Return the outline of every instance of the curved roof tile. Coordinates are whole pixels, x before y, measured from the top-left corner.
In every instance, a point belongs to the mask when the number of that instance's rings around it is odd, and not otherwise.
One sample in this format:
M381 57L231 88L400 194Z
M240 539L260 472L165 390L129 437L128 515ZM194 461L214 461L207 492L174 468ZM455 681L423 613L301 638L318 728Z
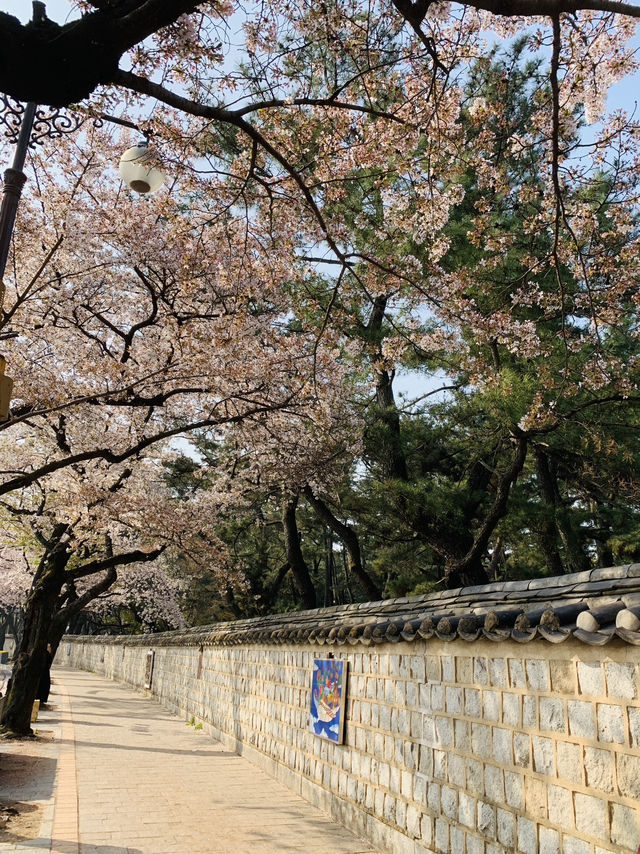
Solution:
M538 637L556 645L572 637L586 644L597 646L606 644L615 638L632 645L640 645L640 563L625 566L602 568L571 575L505 582L440 591L424 595L253 618L157 634L126 637L126 644L147 646L258 643L286 644L306 642L313 645L352 646L413 641L435 637L447 642L457 640L472 643L480 638L498 642L506 640L527 643ZM105 644L116 638L103 637Z

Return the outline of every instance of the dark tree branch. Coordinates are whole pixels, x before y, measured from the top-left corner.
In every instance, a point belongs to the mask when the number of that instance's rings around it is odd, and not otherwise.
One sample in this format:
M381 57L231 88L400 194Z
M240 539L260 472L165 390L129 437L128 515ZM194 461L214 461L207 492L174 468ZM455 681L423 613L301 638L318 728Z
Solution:
M165 550L166 546L161 546L149 551L144 551L140 549L135 549L130 552L116 554L100 560L95 560L72 569L68 569L65 573L65 578L75 580L82 578L121 566L129 565L133 563L148 562L155 560Z

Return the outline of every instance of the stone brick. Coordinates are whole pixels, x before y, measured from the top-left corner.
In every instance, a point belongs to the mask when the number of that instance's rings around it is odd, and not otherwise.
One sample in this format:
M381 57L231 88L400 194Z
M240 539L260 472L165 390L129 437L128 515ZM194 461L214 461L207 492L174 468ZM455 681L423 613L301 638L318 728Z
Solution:
M431 707L432 711L444 711L445 701L444 686L440 684L433 684L431 687Z
M442 717L438 717L435 719L436 731L436 744L438 747L451 748L453 747L453 724L451 718Z
M583 783L582 762L582 746L573 743L558 741L556 745L557 773L558 777L578 784Z
M517 810L521 810L524 805L524 787L522 775L511 771L504 771L504 780L506 801L508 805Z
M466 778L465 767L465 758L459 755L453 753L449 756L448 767L448 779L451 784L461 788L465 787Z
M454 743L457 750L463 751L467 752L470 748L470 727L467 721L456 719L454 722Z
M511 764L511 746L512 734L510 730L494 727L492 732L493 740L493 759L497 762L504 764Z
M441 812L441 786L436 783L429 783L427 790L427 802L429 807L433 813L438 814Z
M598 738L600 742L615 743L621 744L625 743L625 733L623 709L618 705L597 704Z
M426 655L426 679L430 682L439 682L441 679L440 657L436 655Z
M432 712L431 697L431 685L426 683L419 686L419 707L422 712Z
M500 722L500 694L495 691L484 691L483 694L484 719L490 721Z
M629 727L631 742L632 746L636 748L640 747L640 708L629 708L628 711Z
M460 656L456 658L455 665L456 681L460 684L466 685L471 683L473 678L472 659L470 656Z
M598 662L579 662L577 664L577 670L579 689L581 694L601 697L604 693L604 678L602 669L602 665Z
M507 693L502 696L502 720L505 725L516 727L520 725L520 703L521 699L519 695Z
M639 812L635 809L624 805L614 803L610 805L611 815L611 842L630 850L636 852L640 846Z
M396 800L390 793L384 795L384 802L383 815L385 819L388 823L394 823L396 815Z
M591 854L591 848L590 844L582 840L572 837L565 836L563 838L563 854Z
M478 724L472 724L471 729L471 734L472 748L475 755L485 758L490 757L492 752L492 745L491 730L489 726Z
M514 849L516 836L515 830L516 826L514 814L502 808L497 808L497 838L500 843L509 849Z
M464 851L464 845L465 833L461 828L451 827L450 830L450 848L451 852L460 852Z
M613 698L630 699L634 699L638 696L637 687L637 670L636 666L632 664L613 662L605 662L605 672L608 696Z
M539 736L533 736L532 739L534 770L539 773L550 776L555 775L555 765L553 745L553 740Z
M503 658L495 658L493 659L489 659L489 680L491 685L505 690L508 686L507 661Z
M539 832L539 854L559 854L560 850L559 845L559 835L557 831L550 828L540 827Z
M562 732L566 732L566 719L564 705L563 701L551 698L541 698L539 706L540 718L540 729L543 731Z
M623 795L640 801L640 757L626 754L617 754L617 775L619 791Z
M442 813L448 818L455 821L458 821L458 792L454 789L448 786L442 786L441 795L441 803Z
M592 789L596 789L610 793L614 791L614 765L613 756L611 751L588 747L585 747L584 754L584 763L587 786Z
M573 661L550 661L551 690L556 694L573 695L576 693L576 680L575 665Z
M547 819L547 787L545 783L537 778L531 776L525 778L525 812L531 817L537 819Z
M485 844L484 840L474 836L467 835L466 842L466 854L484 854L485 850Z
M446 780L447 778L447 753L440 750L434 750L433 754L434 762L434 766L433 775L435 779Z
M474 718L481 718L481 696L479 690L467 688L465 691L465 712L466 716Z
M501 769L491 765L486 765L484 769L484 792L487 798L495 803L500 804L505 803L504 773Z
M548 805L548 815L550 822L568 830L574 829L574 819L572 792L569 790L561 787L550 785L547 793Z
M538 704L536 696L525 696L523 699L522 713L523 723L523 727L530 729L537 729L537 716Z
M433 776L433 749L425 745L420 745L419 754L418 766L420 773L425 774L429 776Z
M607 835L606 818L606 805L603 800L584 794L574 793L575 819L577 830L587 835L601 839L605 839Z
M473 673L474 675L474 682L479 685L488 685L488 674L487 659L483 657L478 657L474 659Z
M527 734L521 733L514 733L513 738L514 764L521 767L529 767L531 763L531 755L530 738Z
M458 821L469 829L475 829L476 825L475 821L476 803L476 799L463 792L459 792L459 800Z
M445 695L446 701L446 709L447 713L454 716L462 713L462 704L463 692L460 687L452 686L447 686Z
M568 701L567 705L569 724L569 734L579 737L590 739L596 739L595 709L590 702L577 701Z
M508 659L509 677L511 687L518 689L524 689L526 686L526 681L524 671L524 663L519 659Z
M478 802L477 807L477 829L482 832L485 837L490 839L494 839L496 835L496 821L495 808L490 804L483 802Z
M482 763L467 757L465 761L466 769L466 789L472 794L482 796L484 792L483 775L483 768Z
M432 817L428 816L423 816L421 819L420 831L421 829L421 840L429 846L432 842L434 837L434 821Z
M524 854L538 854L538 850L536 826L534 822L524 817L518 817L517 822L517 841L518 851Z
M529 687L535 691L547 692L550 688L549 668L547 660L543 659L526 660L526 674Z
M453 656L449 655L443 655L441 658L441 662L442 682L446 682L451 683L455 681L455 664Z
M414 838L421 838L421 813L414 805L408 804L406 812L406 826L408 835Z
M425 678L425 672L426 672L424 656L411 656L410 661L410 671L411 679L416 682L423 682Z
M447 854L450 850L449 845L449 825L441 819L436 819L435 824L435 838L436 850L443 854Z

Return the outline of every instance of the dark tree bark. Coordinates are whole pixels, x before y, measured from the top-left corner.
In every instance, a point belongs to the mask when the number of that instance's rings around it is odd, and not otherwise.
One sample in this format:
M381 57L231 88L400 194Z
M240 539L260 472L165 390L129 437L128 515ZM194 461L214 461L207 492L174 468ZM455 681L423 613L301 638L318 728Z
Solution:
M3 704L1 724L3 730L19 735L31 734L31 710L36 696L40 676L44 667L46 650L52 621L58 597L64 583L64 573L70 557L65 536L68 532L68 526L60 523L54 529L47 549L36 571L30 592L25 605L24 627L11 677L9 690Z
M454 561L446 567L445 578L448 587L453 588L487 583L489 578L481 560L487 549L489 541L499 521L506 513L510 491L522 470L527 456L528 440L522 433L514 437L515 448L510 466L499 476L492 505L485 514L482 524L475 534L472 547L462 559Z
M338 520L323 501L315 496L311 489L308 485L303 491L305 497L318 516L340 539L343 543L347 552L349 569L355 576L369 600L374 601L381 599L382 595L381 591L367 572L363 566L358 538L355 532L347 525Z
M540 445L536 445L535 449L536 469L541 498L548 509L550 524L558 535L563 547L566 567L561 571L576 572L585 571L591 568L590 562L571 518L571 513L560 493L556 472L551 459L546 449Z
M291 498L285 498L282 514L282 519L285 547L288 563L294 578L297 589L305 609L314 609L317 603L316 592L305 561L300 544L300 537L297 525L296 512L298 501L298 496Z
M112 83L118 71L119 60L125 52L159 29L173 22L183 13L196 10L198 3L193 0L120 0L105 2L94 2L95 10L84 15L80 19L61 26L49 20L44 13L44 4L34 4L34 20L23 26L18 19L4 12L0 13L0 90L18 100L59 107L67 106L87 98L99 85Z
M556 492L547 457L541 446L535 445L534 450L538 490L544 506L544 512L539 531L539 542L545 557L548 573L553 576L564 574L565 570L559 551L559 534L555 519Z

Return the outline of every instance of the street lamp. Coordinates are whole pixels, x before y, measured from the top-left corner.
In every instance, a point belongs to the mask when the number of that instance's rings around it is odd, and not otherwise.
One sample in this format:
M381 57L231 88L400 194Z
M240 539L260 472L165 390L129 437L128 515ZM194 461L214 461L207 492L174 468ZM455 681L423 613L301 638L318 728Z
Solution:
M153 156L149 150L147 139L129 148L122 154L119 164L119 174L126 185L136 192L143 194L151 194L161 187L165 180L165 174L156 167Z

